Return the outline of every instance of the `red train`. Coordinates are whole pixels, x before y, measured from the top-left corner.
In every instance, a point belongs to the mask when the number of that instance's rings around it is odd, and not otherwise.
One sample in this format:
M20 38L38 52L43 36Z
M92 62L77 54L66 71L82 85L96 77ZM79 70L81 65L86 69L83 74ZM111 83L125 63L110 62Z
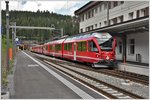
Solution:
M93 67L101 67L101 65L106 65L108 67L114 67L114 66L116 63L116 56L115 52L116 44L116 39L112 37L109 33L90 33L92 34L87 34L72 36L65 38L57 40L54 40L44 44L45 45L38 45L30 48L32 52L40 53L45 55L57 57L64 58L71 60L82 62L90 63L92 66Z

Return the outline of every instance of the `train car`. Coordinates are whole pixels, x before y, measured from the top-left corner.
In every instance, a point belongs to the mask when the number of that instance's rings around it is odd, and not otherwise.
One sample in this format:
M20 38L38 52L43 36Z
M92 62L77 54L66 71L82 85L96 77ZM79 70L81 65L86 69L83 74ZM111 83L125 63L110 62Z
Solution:
M43 46L43 54L45 55L49 55L50 51L50 45L47 43L46 42Z
M69 59L76 61L84 62L89 63L93 66L91 67L101 67L103 65L107 65L102 67L114 66L114 65L116 62L115 53L116 43L116 39L112 38L112 36L108 33L93 33L91 34L80 35L72 37L68 37L64 42L63 57Z
M33 52L43 54L43 45L39 45L32 47L32 50Z
M37 47L32 47L32 50L33 52L42 53L46 55L63 58L80 62L84 62L88 63L92 65L92 67L113 67L116 63L116 56L115 52L116 44L116 39L112 37L109 33L106 33L102 32L104 33L99 33L83 34L72 36L65 38L57 40L51 41L43 45L35 46Z
M49 53L47 53L51 56L59 57L62 58L63 56L63 47L64 49L63 43L65 39L61 39L59 40L55 40L47 43L47 47L49 48Z

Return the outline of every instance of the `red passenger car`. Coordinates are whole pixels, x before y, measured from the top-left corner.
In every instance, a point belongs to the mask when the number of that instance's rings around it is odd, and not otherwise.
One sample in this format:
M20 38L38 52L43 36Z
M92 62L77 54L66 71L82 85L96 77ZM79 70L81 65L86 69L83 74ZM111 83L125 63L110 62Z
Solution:
M90 34L82 34L74 36L71 36L64 39L55 40L45 44L44 45L43 53L47 55L51 55L52 56L64 58L76 61L89 63L93 66L91 67L101 67L101 65L113 66L116 62L116 56L115 52L116 44L116 39L112 37L109 33L92 33ZM34 50L34 46L32 49ZM38 51L39 53L42 51Z
M93 67L100 67L101 64L110 66L115 64L116 62L115 53L116 43L116 39L112 38L112 36L108 33L91 33L93 34L77 35L79 36L68 37L64 42L63 57L66 58L71 59L77 61L91 63Z

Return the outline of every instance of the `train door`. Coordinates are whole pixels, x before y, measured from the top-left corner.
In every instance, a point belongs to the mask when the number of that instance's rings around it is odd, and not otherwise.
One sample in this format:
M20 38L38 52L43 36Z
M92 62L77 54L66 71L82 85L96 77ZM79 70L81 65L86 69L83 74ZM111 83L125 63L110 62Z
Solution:
M91 41L88 41L88 55L87 56L92 59L88 59L88 62L95 63L93 62L97 62L100 55L99 56L99 52L98 48L93 40L89 40Z
M76 43L74 43L74 60L76 60Z
M55 55L55 45L52 45L53 51L52 55L53 54L54 57Z

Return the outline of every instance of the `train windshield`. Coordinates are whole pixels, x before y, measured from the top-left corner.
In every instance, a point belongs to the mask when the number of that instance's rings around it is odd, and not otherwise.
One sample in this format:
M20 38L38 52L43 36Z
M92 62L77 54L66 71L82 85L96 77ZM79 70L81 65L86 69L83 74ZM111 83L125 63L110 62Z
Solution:
M112 51L112 46L113 38L111 37L106 37L108 36L101 38L97 38L98 43L102 51Z

